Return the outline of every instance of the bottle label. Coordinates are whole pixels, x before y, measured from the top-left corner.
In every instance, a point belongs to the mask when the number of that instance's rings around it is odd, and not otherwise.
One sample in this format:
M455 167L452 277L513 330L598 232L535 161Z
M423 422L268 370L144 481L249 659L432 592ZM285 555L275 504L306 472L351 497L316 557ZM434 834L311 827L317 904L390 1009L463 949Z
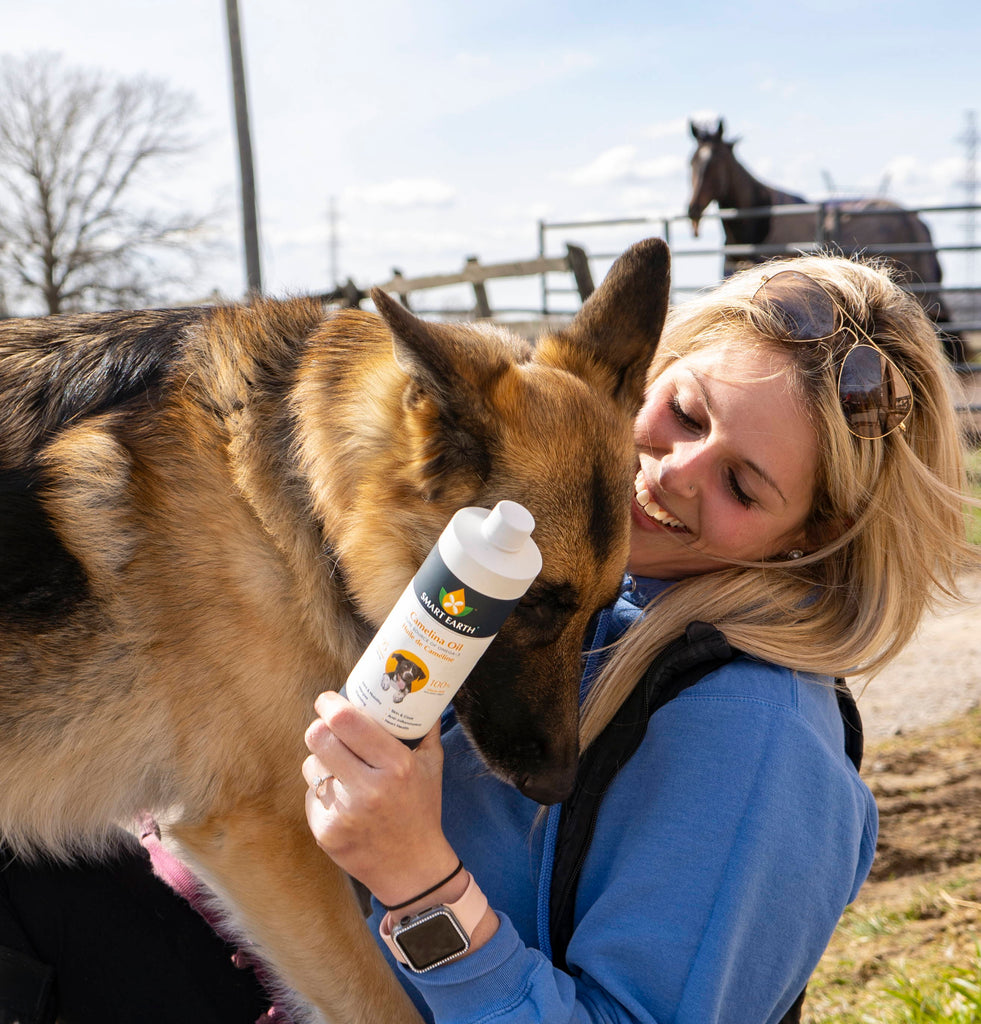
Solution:
M462 636L482 638L495 636L518 600L502 600L487 596L464 584L447 567L434 547L413 579L411 585L417 598L435 622Z
M434 548L348 677L343 693L402 739L419 739L428 732L493 639L518 599L498 600L471 589L450 572Z

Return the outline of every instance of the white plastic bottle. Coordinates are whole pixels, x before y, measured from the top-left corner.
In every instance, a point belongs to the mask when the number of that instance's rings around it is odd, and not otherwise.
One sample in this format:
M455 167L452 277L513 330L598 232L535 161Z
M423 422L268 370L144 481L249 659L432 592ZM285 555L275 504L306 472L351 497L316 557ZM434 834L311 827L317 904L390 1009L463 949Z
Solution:
M542 558L531 536L535 524L531 513L520 504L505 499L490 510L470 507L457 511L350 674L341 692L401 739L413 746L426 735L494 638L506 618L541 570Z

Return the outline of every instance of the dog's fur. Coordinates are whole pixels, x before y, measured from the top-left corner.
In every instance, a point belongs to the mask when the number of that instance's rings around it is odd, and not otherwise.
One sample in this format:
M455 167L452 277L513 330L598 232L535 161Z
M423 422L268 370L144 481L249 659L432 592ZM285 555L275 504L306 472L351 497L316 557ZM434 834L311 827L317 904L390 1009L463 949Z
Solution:
M567 330L546 334L533 349L497 326L424 324L380 291L372 295L380 313L330 312L305 299L205 310L110 313L0 322L0 836L23 853L100 849L111 825L153 810L170 841L222 897L234 922L258 944L284 982L334 1022L398 1022L418 1019L374 945L346 880L313 843L303 819L302 738L317 693L339 685L456 508L514 498L532 510L545 568L455 701L458 713L491 770L542 803L560 800L570 788L577 761L577 704L581 646L590 615L614 596L626 558L630 488L635 469L630 427L667 305L668 259L664 243L650 239L625 253Z

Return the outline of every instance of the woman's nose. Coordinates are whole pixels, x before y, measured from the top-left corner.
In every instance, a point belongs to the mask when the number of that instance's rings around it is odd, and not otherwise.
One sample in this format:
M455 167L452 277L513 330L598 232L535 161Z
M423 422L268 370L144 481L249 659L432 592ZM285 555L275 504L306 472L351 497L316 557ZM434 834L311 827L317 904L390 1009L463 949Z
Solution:
M689 495L696 490L703 464L703 451L691 445L676 445L669 453L662 457L660 464L659 482L662 489L667 492L679 495Z

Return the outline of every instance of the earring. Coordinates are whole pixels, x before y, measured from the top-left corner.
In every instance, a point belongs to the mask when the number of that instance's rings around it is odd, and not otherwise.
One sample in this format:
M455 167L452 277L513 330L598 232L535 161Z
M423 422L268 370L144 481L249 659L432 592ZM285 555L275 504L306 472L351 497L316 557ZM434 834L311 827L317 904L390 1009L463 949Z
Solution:
M794 548L786 553L786 558L790 560L796 560L801 558L804 554L803 550Z

